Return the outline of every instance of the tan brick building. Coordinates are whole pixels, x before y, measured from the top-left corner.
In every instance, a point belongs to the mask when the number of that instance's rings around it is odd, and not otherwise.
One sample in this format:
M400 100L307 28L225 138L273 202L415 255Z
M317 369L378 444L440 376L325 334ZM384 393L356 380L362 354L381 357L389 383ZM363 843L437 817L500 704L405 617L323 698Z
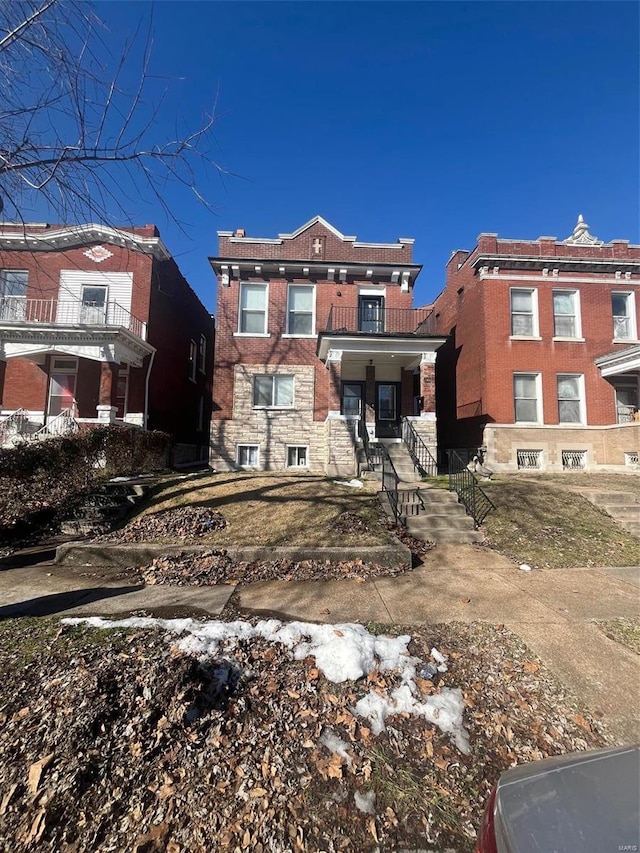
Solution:
M599 469L629 471L637 469L640 446L640 352L639 327L640 247L621 239L605 244L591 235L581 216L572 234L564 240L544 236L532 241L499 238L496 234L481 234L473 251L454 251L447 266L446 286L434 303L436 331L450 337L438 355L437 378L440 446L449 448L485 446L488 466L501 471Z
M121 230L97 225L55 226L34 224L23 226L3 225L0 229L0 437L8 418L19 410L32 431L42 427L54 430L70 423L128 423L137 427L163 430L173 434L179 446L177 461L192 461L208 454L213 360L213 321L171 257L154 225Z
M436 452L435 357L444 337L433 334L431 309L413 309L413 288L421 267L412 262L413 239L401 239L391 244L363 243L344 235L318 215L292 233L270 238L252 238L240 230L219 232L219 256L209 258L218 279L218 294L211 461L216 469L252 468L278 470L292 468L346 475L357 473L357 451L366 428L368 440L400 442L403 421L409 420L431 450Z

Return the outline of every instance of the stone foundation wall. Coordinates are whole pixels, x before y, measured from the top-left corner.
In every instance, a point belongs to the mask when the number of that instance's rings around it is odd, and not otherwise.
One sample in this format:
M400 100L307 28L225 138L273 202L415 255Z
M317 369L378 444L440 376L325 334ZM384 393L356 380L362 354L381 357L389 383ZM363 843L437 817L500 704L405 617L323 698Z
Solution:
M518 467L518 451L539 451L540 466L538 470L552 472L567 470L563 465L562 451L585 451L586 471L604 470L630 472L638 469L628 463L629 455L640 452L640 422L624 425L569 427L549 426L523 427L509 425L487 425L484 429L483 442L487 449L484 463L495 471L512 472L523 469Z

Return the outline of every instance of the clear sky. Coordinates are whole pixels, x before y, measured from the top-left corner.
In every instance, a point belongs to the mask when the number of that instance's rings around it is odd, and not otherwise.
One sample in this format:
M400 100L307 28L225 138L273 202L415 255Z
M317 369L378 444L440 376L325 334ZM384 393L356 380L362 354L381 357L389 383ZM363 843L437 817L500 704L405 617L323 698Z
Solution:
M193 125L216 102L218 159L227 176L209 175L200 187L215 206L215 215L199 207L187 192L168 188L166 199L186 233L142 199L135 202L131 218L141 224L154 221L190 283L210 310L215 310L215 281L206 258L217 253L217 231L244 227L248 235L268 237L293 230L317 213L359 240L393 242L399 237L415 237L414 258L425 266L416 286L416 305L431 301L443 286L445 262L454 248L472 248L480 231L497 232L506 237L534 239L541 235L569 236L581 212L598 238L640 240L640 57L639 4L632 2L241 2L99 2L96 10L116 35L127 34L141 16L153 15L152 73L174 79L163 111L177 110Z

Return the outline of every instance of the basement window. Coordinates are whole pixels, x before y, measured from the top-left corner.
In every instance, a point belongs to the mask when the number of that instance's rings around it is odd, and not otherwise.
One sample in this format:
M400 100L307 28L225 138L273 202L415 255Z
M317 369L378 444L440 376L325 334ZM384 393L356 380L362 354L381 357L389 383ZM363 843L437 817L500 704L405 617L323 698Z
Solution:
M521 450L517 450L517 466L518 470L540 470L542 467L542 450L535 450L523 449Z
M237 463L240 467L257 468L259 463L259 445L237 445Z
M308 467L308 446L287 446L287 468L296 467Z

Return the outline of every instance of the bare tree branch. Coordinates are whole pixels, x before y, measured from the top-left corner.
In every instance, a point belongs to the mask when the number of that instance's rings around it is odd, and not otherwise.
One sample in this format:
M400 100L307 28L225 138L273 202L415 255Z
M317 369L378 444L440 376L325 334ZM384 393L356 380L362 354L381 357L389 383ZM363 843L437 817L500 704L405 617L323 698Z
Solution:
M172 183L191 191L198 204L212 207L205 185L209 169L222 172L213 152L217 150L213 115L206 115L195 128L169 135L166 128L183 123L167 109L168 83L152 73L152 22L150 18L144 35L141 22L131 41L118 41L95 16L89 3L77 0L0 0L0 202L4 202L4 217L23 221L28 210L45 202L50 214L63 224L90 218L112 224L128 219L128 200L147 195L176 221L166 203L166 189Z

